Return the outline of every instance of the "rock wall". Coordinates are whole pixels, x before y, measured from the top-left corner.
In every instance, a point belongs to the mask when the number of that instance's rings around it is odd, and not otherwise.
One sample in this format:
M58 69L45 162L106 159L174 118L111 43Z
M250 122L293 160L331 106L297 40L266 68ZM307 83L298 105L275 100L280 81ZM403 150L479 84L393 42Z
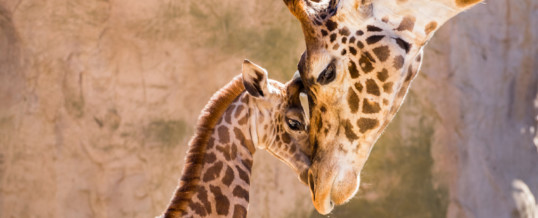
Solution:
M182 168L186 146L199 113L212 94L240 72L243 59L248 58L268 69L271 77L283 81L291 77L303 47L302 33L282 2L251 1L247 3L236 1L151 1L145 2L113 1L52 0L48 1L0 1L0 217L154 217L164 210L176 186ZM250 213L252 217L283 217L312 210L308 190L302 186L292 171L283 164L261 151L255 157ZM277 206L272 206L282 198L286 198Z
M238 1L194 0L137 2L114 0L84 1L80 0L18 1L0 0L0 217L154 217L164 209L177 183L187 143L199 112L211 94L240 72L242 58L248 58L268 69L270 77L283 81L291 77L304 46L300 26L280 1ZM331 217L427 217L522 217L512 183L525 185L525 193L538 193L538 4L533 0L492 0L478 6L448 22L428 44L421 72L413 84L408 97L399 113L375 147L363 173L361 191L351 202L337 208ZM262 151L256 153L249 211L249 217L316 217L308 191L283 164Z

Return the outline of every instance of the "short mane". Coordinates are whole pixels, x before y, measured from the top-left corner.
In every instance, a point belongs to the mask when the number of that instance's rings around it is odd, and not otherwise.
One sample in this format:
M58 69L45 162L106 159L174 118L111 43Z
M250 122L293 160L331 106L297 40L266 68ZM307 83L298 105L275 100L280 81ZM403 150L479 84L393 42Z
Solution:
M186 210L187 206L198 186L201 176L201 172L203 168L203 163L207 144L213 132L215 126L228 107L245 89L243 84L241 75L238 75L231 81L213 95L202 111L198 119L196 127L196 132L189 142L189 149L185 159L185 163L181 178L177 189L163 217L179 217Z

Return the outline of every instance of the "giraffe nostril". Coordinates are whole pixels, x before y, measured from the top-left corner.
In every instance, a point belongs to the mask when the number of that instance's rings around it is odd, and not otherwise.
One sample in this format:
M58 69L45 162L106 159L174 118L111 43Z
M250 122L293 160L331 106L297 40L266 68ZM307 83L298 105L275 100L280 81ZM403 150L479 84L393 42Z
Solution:
M313 200L315 201L315 190L314 181L313 174L311 170L309 170L308 175L308 181L309 185L312 195Z

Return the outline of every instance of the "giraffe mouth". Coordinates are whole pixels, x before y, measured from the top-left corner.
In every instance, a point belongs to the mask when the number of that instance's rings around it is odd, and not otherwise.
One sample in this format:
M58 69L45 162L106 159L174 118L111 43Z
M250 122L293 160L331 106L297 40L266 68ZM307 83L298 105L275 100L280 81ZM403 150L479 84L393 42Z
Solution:
M310 188L312 199L314 206L319 213L323 215L330 213L333 209L335 204L331 198L331 193L332 185L325 186L319 185L325 182L317 179L316 181L316 177L313 172L309 169L308 179L308 183ZM331 181L330 177L323 177ZM333 184L330 181L329 184Z
M318 168L316 167L324 164L318 162L309 170L308 179L308 183L311 193L312 199L314 206L319 213L323 215L329 214L333 210L335 206L343 204L348 201L357 193L360 182L360 172L356 172L354 168L336 167L340 165L335 164L327 168Z

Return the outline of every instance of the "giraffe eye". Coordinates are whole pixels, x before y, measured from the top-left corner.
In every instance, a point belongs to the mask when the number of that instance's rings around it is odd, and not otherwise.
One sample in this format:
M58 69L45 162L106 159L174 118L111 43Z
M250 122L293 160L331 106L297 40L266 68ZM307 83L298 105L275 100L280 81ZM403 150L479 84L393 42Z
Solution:
M320 74L317 79L317 82L322 85L328 84L328 83L332 82L335 78L335 72L336 68L334 59Z
M298 121L293 119L286 118L286 122L289 128L295 131L298 131L303 129L302 126L301 122Z

